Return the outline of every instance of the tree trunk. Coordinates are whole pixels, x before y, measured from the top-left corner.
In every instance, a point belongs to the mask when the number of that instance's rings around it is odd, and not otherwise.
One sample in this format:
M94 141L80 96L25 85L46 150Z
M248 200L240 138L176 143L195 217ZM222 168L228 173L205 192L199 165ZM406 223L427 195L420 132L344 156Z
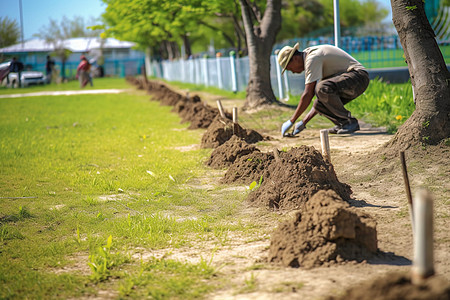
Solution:
M243 20L246 36L250 69L249 74L249 80L247 88L247 92L246 101L244 105L244 109L252 109L259 108L265 104L270 104L276 101L271 85L270 74L270 57L276 36L281 27L281 0L267 0L266 7L263 18L260 19L258 10L254 4L251 8L250 0L238 0L240 1Z
M389 143L389 147L402 151L407 149L414 145L428 144L433 145L437 144L450 136L450 73L447 69L445 62L435 39L435 35L425 14L423 0L391 0L393 15L393 21L400 38L414 89L416 109L411 116L399 129L395 136Z
M182 59L186 59L191 56L192 53L191 48L191 44L189 38L187 34L182 34L183 42L185 50L185 57L182 57ZM184 53L180 54L183 55L183 54Z

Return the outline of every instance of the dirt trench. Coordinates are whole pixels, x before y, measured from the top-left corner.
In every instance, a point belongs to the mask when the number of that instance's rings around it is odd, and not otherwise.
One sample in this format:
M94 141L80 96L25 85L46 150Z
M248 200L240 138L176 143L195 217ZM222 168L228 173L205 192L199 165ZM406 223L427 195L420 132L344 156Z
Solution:
M220 290L209 296L210 299L236 298L251 298L272 299L279 296L285 299L314 299L327 296L364 279L383 274L390 270L405 271L411 263L407 258L410 248L410 242L404 228L409 218L401 218L401 224L391 224L391 220L399 211L398 206L390 206L386 203L399 203L393 191L386 195L389 200L376 197L367 192L382 193L386 190L376 177L367 183L359 178L358 185L352 187L338 180L333 165L324 160L315 149L301 150L296 149L289 154L283 152L276 155L270 151L256 148L249 153L226 150L236 148L232 141L226 144L233 136L233 127L224 119L219 126L228 138L220 138L208 147L218 149L222 144L222 165L219 157L211 158L219 168L229 168L221 179L221 183L242 183L247 185L262 178L261 185L250 193L245 206L278 211L282 214L294 214L293 218L272 226L278 228L271 235L271 240L261 244L240 242L232 243L231 249L245 248L245 265L271 261L273 266L268 265L262 271L251 271L235 266L225 272L237 284L251 274L260 274L260 281L273 286L295 276L295 281L302 281L307 286L300 291L289 286L280 295L269 289L260 287L257 291L246 294L227 289ZM354 180L364 172L354 167L369 147L379 147L383 141L374 139L370 132L366 137L363 133L349 138L339 137L335 141L347 139L342 145L333 145L334 154L340 158L337 162L341 171L340 176ZM395 279L385 281L384 289L393 289L388 294L398 295L398 291L405 287ZM242 261L230 258L227 250L217 252L216 257L218 266L225 261ZM442 250L437 253L438 260L441 264L446 261L447 254ZM187 256L206 254L198 249L194 251L186 249ZM291 145L298 149L298 142L293 139L283 143L283 147ZM282 186L297 186L291 190L300 191L300 195L290 196L292 191ZM310 144L309 136L311 131L306 130L303 136L306 143ZM444 274L450 274L448 263L444 263ZM402 189L397 185L387 184L393 190L397 191ZM377 229L380 221L382 226L381 242ZM182 260L184 256L182 251L172 255ZM383 286L369 279L368 285ZM279 142L274 141L271 147L281 147ZM258 246L249 252L252 244ZM277 267L279 265L299 268ZM302 156L294 151L303 151ZM384 251L395 251L398 255ZM358 264L348 264L349 260ZM367 264L368 258L373 263ZM444 287L444 294L449 299ZM315 196L321 200L313 200ZM246 139L240 138L239 143Z

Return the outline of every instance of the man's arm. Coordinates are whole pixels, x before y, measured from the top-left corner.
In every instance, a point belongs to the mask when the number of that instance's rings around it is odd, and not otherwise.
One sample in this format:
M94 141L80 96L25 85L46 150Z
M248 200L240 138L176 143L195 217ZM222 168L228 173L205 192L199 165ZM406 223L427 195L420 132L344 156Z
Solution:
M286 132L292 127L294 123L305 110L306 110L315 94L315 90L316 82L312 82L314 83L309 83L305 85L305 89L300 99L300 101L292 118L285 122L282 126L281 130L282 136L285 136ZM294 128L293 135L295 135L305 129L305 124L317 114L316 109L312 108L305 117L304 120L297 123Z
M315 90L316 82L312 82L314 83L309 83L305 85L305 89L302 95L299 103L294 114L290 120L293 123L297 120L302 113L306 110L315 94ZM305 117L303 121L304 124L306 125L307 122L314 117L317 113L314 108L312 108Z

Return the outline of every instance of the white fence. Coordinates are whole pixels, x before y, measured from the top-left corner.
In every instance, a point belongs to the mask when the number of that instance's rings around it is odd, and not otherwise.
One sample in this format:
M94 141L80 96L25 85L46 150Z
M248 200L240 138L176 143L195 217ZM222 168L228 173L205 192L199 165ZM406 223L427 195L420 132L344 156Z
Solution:
M236 92L245 90L248 83L249 73L249 61L248 57L236 58L233 55L229 57L201 58L185 60L153 62L150 65L149 75L164 79L170 81L175 81L215 87L225 90ZM270 75L273 92L277 98L287 100L290 94L295 95L301 94L304 89L304 75L293 75L286 71L282 77L279 65L276 60L276 55L270 56Z

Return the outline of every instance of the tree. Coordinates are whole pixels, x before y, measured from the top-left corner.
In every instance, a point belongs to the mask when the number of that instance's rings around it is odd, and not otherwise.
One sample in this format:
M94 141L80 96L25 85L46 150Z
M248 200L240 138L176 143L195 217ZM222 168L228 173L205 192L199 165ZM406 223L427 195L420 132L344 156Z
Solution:
M426 144L434 145L450 137L450 73L447 69L445 62L436 41L434 33L425 14L423 0L391 0L394 24L399 36L404 52L414 90L416 109L408 120L401 126L389 145L391 149L405 150L415 145Z
M99 36L100 32L97 30L88 30L86 24L82 17L74 17L72 20L64 16L60 22L50 18L48 26L43 26L35 36L45 39L46 42L52 44L54 48L54 55L60 58L62 64L61 71L62 78L65 79L65 63L72 52L65 48L64 42L66 39L78 37L92 37ZM91 24L95 22L92 18L89 21Z
M250 0L240 0L242 15L246 36L250 69L246 100L243 108L250 109L258 108L265 104L270 104L276 101L271 85L270 74L270 56L275 42L276 36L281 27L281 0L267 0L265 10L263 15L261 10L255 3Z
M20 29L18 24L16 20L11 20L7 17L0 17L0 48L2 48L15 44L19 41L20 35Z
M118 38L136 42L143 48L151 47L155 49L162 45L164 49L162 56L171 59L179 57L178 44L183 44L187 55L191 55L191 41L203 41L205 47L209 43L210 38L221 36L233 47L235 40L232 35L233 25L236 29L236 22L229 22L224 26L224 18L235 18L236 5L235 0L213 0L209 1L197 0L160 1L152 0L133 0L126 2L118 0L102 0L108 5L103 16L105 34ZM208 33L208 38L203 34Z

